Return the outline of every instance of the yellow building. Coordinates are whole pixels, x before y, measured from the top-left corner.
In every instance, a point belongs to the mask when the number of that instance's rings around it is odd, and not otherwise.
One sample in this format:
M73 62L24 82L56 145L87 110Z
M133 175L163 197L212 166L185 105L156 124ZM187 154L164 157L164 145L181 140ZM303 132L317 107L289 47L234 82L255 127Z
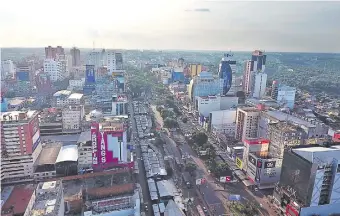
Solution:
M191 64L190 67L191 77L194 77L198 75L202 72L202 65L200 64Z

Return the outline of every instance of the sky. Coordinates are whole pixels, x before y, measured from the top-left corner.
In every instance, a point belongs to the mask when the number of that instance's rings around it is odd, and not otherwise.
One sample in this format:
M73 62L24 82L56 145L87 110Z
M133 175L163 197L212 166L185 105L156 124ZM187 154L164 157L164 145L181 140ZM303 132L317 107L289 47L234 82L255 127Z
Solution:
M2 9L0 13L0 47L43 47L47 45L69 47L96 48L143 49L221 50L245 51L259 49L270 51L327 52L340 52L340 2L310 1L242 1L220 0L84 0L60 0L56 1L44 0L5 0L1 2Z

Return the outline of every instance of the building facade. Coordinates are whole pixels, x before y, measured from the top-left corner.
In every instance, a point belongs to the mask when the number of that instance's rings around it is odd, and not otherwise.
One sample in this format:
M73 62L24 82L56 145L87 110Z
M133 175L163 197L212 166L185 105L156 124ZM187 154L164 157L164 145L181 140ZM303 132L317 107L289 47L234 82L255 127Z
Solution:
M84 110L84 106L82 105L75 105L71 106L65 106L62 111L62 118L63 126L63 130L67 131L74 130L81 130L82 126L82 119L83 121L85 111Z
M278 88L278 90L276 100L278 104L280 104L281 107L288 107L289 109L293 109L294 107L295 100L296 88L295 87L291 87L283 85L280 85Z
M198 76L194 77L190 82L188 89L188 94L192 101L196 98L194 97L199 96L220 95L221 93L222 88L220 79L215 79L212 74L213 73L205 72L201 72Z
M127 132L126 128L122 122L117 122L111 118L105 118L104 120L98 123L93 123L91 127L92 151L92 164L94 168L103 167L112 165L117 166L129 166L133 167L133 162L128 160L128 152L129 152L127 144Z
M246 171L248 170L248 164L250 159L249 154L252 153L257 154L255 155L263 156L267 155L268 150L270 141L268 139L258 138L248 138L250 139L245 139L243 142L244 146L243 155L243 167L242 169Z
M70 51L72 58L72 65L73 67L77 67L81 65L80 58L80 50L78 49L79 48L73 47Z
M65 55L64 48L63 48L60 46L55 47L47 46L49 47L45 47L45 58L48 59L56 59L58 55Z
M257 98L261 98L264 96L265 96L266 91L267 75L266 73L254 71L253 73L252 71L252 88L251 88L252 93L252 97Z
M223 80L222 95L227 95L227 94L231 95L235 95L236 94L235 89L235 81L236 65L236 61L231 59L231 57L234 55L230 54L225 54L221 61L219 65L219 78Z
M303 130L299 127L292 124L290 124L286 122L278 122L274 123L270 123L269 125L269 129L268 131L269 135L268 137L271 142L269 148L269 155L275 158L283 158L284 150L285 149L289 147L290 147L303 144L303 141L306 135L305 134Z
M29 111L25 112L19 111L13 111L11 112L1 113L1 148L2 152L1 163L1 176L2 184L28 181L33 179L33 166L40 153L42 148L40 138L38 111Z
M260 110L256 108L252 107L238 107L236 113L236 125L235 138L242 141L249 138L257 138L258 136L258 123L260 115Z
M59 81L64 79L64 75L62 72L62 65L60 62L53 59L45 59L44 64L44 72L49 75L50 78L52 82L54 82Z
M340 212L338 208L340 204L340 195L339 191L340 187L340 151L339 145L333 145L326 147L324 146L310 145L308 146L299 146L288 149L285 150L282 166L281 178L277 186L274 191L274 197L281 207L292 213L291 215L309 215L313 214L328 215Z
M106 61L105 62L106 56L106 55L105 51L100 52L92 50L89 54L88 54L86 63L89 65L94 65L96 70L100 67L103 67L105 65Z
M4 60L6 61L2 61L2 71L1 76L4 78L11 78L11 79L15 78L16 71L16 67L12 60ZM0 60L1 62L1 58Z
M107 51L106 56L106 63L109 75L116 75L117 73L120 74L124 72L123 69L123 57L121 52L115 51Z

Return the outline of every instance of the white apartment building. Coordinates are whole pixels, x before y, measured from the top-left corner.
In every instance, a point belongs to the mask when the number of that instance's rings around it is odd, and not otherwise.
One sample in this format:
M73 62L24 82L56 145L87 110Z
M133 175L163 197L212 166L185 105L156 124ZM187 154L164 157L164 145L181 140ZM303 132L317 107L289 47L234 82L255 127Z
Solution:
M9 77L14 78L15 76L16 71L16 67L12 60L4 60L6 61L2 61L2 73L1 75L5 77Z
M69 80L69 88L74 89L82 89L85 83L85 78L80 78L82 79L73 80Z
M44 64L44 72L48 74L49 75L52 82L57 82L55 81L63 80L64 78L63 69L62 71L63 66L61 62L51 59L45 59Z
M260 115L260 110L256 108L252 107L238 107L236 113L236 125L235 138L242 141L249 138L257 138L258 132L258 123Z
M88 169L92 168L92 153L93 155L92 149L91 132L89 131L84 131L86 132L82 132L77 142L78 148L78 169L80 170L84 169Z
M67 105L79 105L83 103L83 94L77 93L71 93L71 91L67 90L62 90L55 93L54 92L53 99L53 105L59 107L63 107Z
M122 53L115 51L108 51L106 55L106 63L109 76L116 72L124 72L123 69L123 64Z
M265 96L266 87L267 79L267 75L266 73L252 72L254 73L253 75L252 86L253 84L252 91L252 96L255 98L259 98L259 99Z
M23 182L33 180L33 166L42 149L40 138L39 122L38 115L39 112L34 110L25 112L19 111L5 112L1 114L1 142L2 146L1 169L1 178L2 184L10 183Z
M80 105L76 106L72 105L74 106L67 106L63 108L62 113L63 130L80 130L83 117L84 117L84 106Z

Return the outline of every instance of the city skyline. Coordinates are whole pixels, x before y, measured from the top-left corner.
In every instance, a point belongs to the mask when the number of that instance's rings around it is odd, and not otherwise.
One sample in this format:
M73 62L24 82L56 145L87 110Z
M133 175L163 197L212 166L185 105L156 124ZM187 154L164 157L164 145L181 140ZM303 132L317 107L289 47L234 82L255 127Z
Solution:
M340 19L340 2L266 2L254 1L250 2L218 1L162 0L158 1L154 0L100 1L97 5L88 4L90 1L83 1L81 6L76 2L67 2L63 0L52 8L40 0L29 2L14 0L3 3L6 9L0 16L0 24L4 30L0 32L1 47L40 47L61 45L65 47L81 47L92 48L95 40L95 47L134 49L166 49L199 50L230 50L238 51L253 50L259 48L269 51L316 52L339 52L340 46L337 42L340 37L340 30L336 21ZM52 16L50 12L51 8L64 16ZM20 8L15 6L21 4Z

